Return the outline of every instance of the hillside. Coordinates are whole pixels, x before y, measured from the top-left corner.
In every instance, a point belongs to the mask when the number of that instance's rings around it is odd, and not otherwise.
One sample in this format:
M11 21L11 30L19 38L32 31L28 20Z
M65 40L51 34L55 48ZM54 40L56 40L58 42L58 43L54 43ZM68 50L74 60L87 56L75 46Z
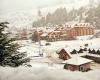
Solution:
M4 21L8 21L11 25L9 26L14 27L20 28L23 27L28 27L28 28L32 27L33 22L35 23L33 24L38 24L38 26L43 26L49 23L54 24L61 24L67 22L80 21L84 21L89 22L96 25L97 28L100 28L99 23L100 19L99 21L100 17L99 14L100 10L100 6L99 8L100 5L97 6L96 7L97 3L98 2L92 3L96 6L93 6L93 8L90 8L89 4L89 0L87 2L87 3L81 5L82 2L83 4L84 0L83 0L79 2L74 1L73 4L70 0L70 2L67 2L67 4L63 4L62 6L62 4L53 6L43 7L40 9L32 9L34 10L30 9L25 11L26 10L13 12L7 13L3 13L5 14L0 15L0 22ZM39 11L40 10L41 15L40 17L38 11ZM98 0L94 0L96 1Z
M100 12L100 4L97 5L93 6L92 7L88 6L81 7L77 9L73 8L72 10L68 11L65 6L63 7L57 8L53 13L49 13L45 16L42 16L42 18L36 21L35 21L33 26L46 26L47 24L51 24L58 25L65 24L67 22L71 22L75 21L80 22L88 22L92 24L92 25L98 29L100 28L99 24L100 25L99 21L100 23L100 14L99 16Z
M31 27L32 27L32 23L35 21L36 21L40 18L38 14L39 9L37 8L38 9L35 9L31 10L33 9L18 11L13 11L15 12L11 11L13 12L4 13L1 15L0 13L0 22L4 21L8 21L11 25L9 26L14 27L19 27L17 28L24 27L28 27L26 26ZM44 17L49 13L51 13L51 14L55 12L57 9L62 8L64 7L64 9L65 7L68 12L73 9L73 7L76 9L81 8L79 7L84 6L88 4L88 3L80 5L79 3L81 2L81 3L85 1L83 0L79 2L75 2L77 1L75 0L73 4L70 0L70 2L67 2L67 4L62 4L64 5L60 4L52 6L42 7L40 10L43 18Z

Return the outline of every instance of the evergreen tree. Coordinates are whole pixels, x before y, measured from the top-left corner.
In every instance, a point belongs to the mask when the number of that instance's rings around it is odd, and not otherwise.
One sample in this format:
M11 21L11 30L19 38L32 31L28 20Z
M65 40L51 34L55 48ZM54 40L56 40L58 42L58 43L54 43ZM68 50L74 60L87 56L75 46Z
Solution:
M97 52L93 49L91 53L94 54Z
M15 67L19 66L28 61L29 61L29 59L24 57L26 56L25 53L22 53L18 52L18 48L19 48L18 44L14 43L15 39L9 38L9 37L8 33L5 32L5 28L7 28L7 26L8 22L1 22L0 25L0 66L8 66L6 65L10 66Z
M100 50L97 50L96 54L100 55Z
M39 35L37 31L36 31L32 34L32 38L31 36L32 41L38 42L39 38Z
M38 16L41 17L42 17L42 14L40 10L38 10Z
M83 49L81 49L77 52L79 53L83 53Z
M75 49L70 53L73 54L77 54L77 51Z
M91 53L92 53L91 49L88 49L88 52Z

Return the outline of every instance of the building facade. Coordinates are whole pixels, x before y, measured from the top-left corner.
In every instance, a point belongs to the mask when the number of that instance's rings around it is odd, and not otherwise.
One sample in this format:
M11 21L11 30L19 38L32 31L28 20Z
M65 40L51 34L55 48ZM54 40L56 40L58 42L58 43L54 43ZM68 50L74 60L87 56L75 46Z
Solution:
M90 35L94 35L95 33L95 28L91 25L88 23L80 24L82 23L73 25L73 27L70 31L70 35L73 36L81 36Z
M78 23L80 24L68 25L64 27L62 25L60 28L60 26L54 29L54 31L48 32L44 33L46 32L41 32L40 37L41 39L49 41L56 41L69 40L75 40L77 36L83 36L90 35L94 35L95 33L95 29L91 24L87 23Z

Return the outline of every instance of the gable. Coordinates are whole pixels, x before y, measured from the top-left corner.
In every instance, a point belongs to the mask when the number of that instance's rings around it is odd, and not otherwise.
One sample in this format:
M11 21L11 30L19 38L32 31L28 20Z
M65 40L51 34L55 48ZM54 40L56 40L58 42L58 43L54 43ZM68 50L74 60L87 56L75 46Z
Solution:
M57 54L59 55L71 57L66 51L65 49L62 49L58 51Z

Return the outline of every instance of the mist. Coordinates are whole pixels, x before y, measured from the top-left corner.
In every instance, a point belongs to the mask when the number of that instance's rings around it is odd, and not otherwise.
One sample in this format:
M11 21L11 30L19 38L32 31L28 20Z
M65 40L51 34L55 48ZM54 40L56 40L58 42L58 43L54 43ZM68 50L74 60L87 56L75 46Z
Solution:
M1 14L5 13L18 11L25 10L29 10L43 8L57 5L62 4L71 4L73 8L74 7L76 6L80 6L83 5L81 6L86 5L89 3L89 0L85 1L87 0L42 0L40 3L40 0L0 0L0 12Z

